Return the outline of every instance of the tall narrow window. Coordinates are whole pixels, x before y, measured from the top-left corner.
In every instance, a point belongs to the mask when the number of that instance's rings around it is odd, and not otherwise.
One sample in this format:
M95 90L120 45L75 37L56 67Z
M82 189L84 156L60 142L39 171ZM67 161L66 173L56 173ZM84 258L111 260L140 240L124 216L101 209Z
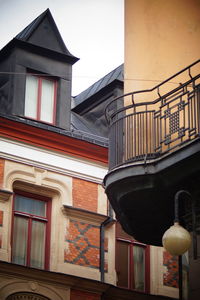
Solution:
M54 124L55 122L56 95L57 86L57 82L54 80L39 76L27 75L26 79L25 100L25 110L24 112L25 116L42 121Z
M38 197L24 193L16 193L14 199L14 206L13 213L14 217L13 222L13 228L12 251L12 262L15 263L32 267L43 269L48 269L49 252L49 241L50 237L49 235L50 219L49 221L50 213L50 199Z
M147 245L140 243L135 240L130 236L123 231L119 223L117 223L117 232L116 230L117 238L116 254L117 260L116 259L117 281L117 285L121 287L135 290L143 292L149 292L149 248Z

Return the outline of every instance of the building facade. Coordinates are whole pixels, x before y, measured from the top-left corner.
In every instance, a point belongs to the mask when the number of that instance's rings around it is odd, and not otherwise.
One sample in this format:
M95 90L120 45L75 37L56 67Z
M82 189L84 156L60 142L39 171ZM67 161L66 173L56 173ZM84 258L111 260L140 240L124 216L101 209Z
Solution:
M108 170L108 131L104 114L104 108L113 98L123 94L123 66L118 67L81 94L71 99L72 66L78 59L71 54L64 44L49 9L38 17L0 51L0 134L0 279L0 299L5 300L23 299L46 300L69 300L81 299L85 300L114 299L166 299L178 297L177 261L160 247L154 247L138 241L123 231L107 199L102 182ZM111 108L113 109L123 107L120 101Z

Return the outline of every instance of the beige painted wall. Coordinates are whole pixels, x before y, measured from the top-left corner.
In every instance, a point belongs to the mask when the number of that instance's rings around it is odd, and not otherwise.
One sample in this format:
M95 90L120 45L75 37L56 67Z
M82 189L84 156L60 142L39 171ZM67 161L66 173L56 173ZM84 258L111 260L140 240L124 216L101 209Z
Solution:
M199 59L200 49L200 0L125 0L125 89L125 93L152 87L156 85L190 64Z

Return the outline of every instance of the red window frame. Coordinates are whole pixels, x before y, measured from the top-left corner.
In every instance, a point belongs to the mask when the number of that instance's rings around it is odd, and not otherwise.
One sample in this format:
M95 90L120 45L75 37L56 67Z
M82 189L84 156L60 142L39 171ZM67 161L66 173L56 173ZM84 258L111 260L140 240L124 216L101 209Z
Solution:
M125 233L121 227L121 226L117 221L116 226L116 263L115 261L117 273L121 270L119 270L118 261L120 256L119 254L118 243L126 243L128 250L128 261L130 262L128 266L127 265L128 275L128 279L127 286L129 287L121 286L119 285L121 284L117 284L118 286L123 288L132 290L136 290L134 284L134 261L133 256L134 246L138 246L144 249L145 251L145 286L144 291L137 290L137 292L141 292L150 293L150 246L139 242L135 240L134 239L134 238ZM119 233L123 233L122 235Z
M36 118L32 118L32 119L47 123L55 125L56 121L56 115L57 97L57 89L58 83L56 79L47 77L48 76L42 76L38 74L28 73L27 72L27 76L30 76L37 77L38 81L37 99L36 101L37 103L37 114ZM41 105L42 87L42 82L43 80L47 80L53 82L54 88L54 98L53 109L52 122L48 122L43 120L41 120ZM30 116L29 118L31 118Z
M14 217L18 215L18 216L23 217L28 219L28 236L27 245L26 262L26 266L30 267L30 262L31 242L31 237L32 221L34 220L38 220L46 223L46 231L44 252L44 268L45 270L49 270L50 255L50 245L51 215L51 198L31 193L18 190L14 190L13 202L12 217L12 228L11 241L11 245L13 245L14 223ZM47 205L46 208L46 217L44 217L33 215L29 213L17 211L15 211L14 206L15 199L16 195L23 196L33 199L38 200L45 201ZM11 249L11 261L13 256L13 255L12 251L13 247Z

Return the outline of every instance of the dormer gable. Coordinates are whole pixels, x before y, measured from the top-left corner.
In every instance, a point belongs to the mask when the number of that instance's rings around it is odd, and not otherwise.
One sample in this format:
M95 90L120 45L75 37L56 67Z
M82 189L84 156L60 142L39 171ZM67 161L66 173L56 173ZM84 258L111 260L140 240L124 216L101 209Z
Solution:
M55 22L49 9L45 11L35 19L16 36L15 39L19 40L44 48L49 49L53 51L72 56L72 54L70 53L65 45L61 36Z

